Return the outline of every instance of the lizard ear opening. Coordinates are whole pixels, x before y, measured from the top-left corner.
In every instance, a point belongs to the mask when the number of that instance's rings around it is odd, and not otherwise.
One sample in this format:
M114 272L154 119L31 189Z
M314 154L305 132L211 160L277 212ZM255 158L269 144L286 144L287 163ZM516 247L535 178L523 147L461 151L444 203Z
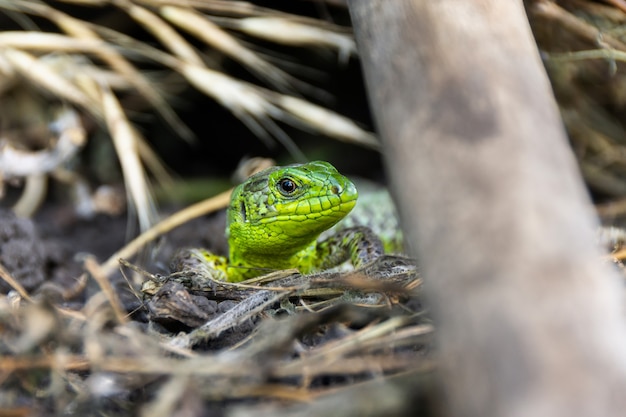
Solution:
M239 209L242 221L242 222L246 222L246 207L244 202L242 200L240 203Z

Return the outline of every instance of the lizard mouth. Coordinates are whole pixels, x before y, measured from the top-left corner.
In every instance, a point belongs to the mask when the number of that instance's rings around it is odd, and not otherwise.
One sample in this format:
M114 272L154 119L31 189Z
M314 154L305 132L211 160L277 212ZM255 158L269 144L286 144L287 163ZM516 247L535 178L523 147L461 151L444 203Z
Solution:
M310 221L316 221L317 219L324 218L332 219L338 221L349 213L356 203L356 197L353 200L343 201L327 209L316 211L312 211L306 214L286 213L274 213L259 219L253 223L293 222L296 227L298 223Z

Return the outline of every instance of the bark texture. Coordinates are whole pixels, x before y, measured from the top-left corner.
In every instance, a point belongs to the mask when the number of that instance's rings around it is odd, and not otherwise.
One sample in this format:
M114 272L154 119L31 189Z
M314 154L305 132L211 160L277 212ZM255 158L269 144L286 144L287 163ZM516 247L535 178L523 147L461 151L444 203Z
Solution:
M618 276L602 258L594 242L595 216L567 139L524 12L522 1L482 0L350 0L350 7L374 115L382 138L389 175L404 226L424 275L426 293L437 325L441 362L442 401L449 416L622 417L626 411L626 344L622 305L624 290Z

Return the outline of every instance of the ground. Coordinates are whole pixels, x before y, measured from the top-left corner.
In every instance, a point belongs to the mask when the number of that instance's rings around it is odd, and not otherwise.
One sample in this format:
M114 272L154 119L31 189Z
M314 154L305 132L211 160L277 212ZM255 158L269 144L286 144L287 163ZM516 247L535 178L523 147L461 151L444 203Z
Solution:
M427 350L432 327L420 312L422 308L415 290L420 280L404 266L404 259L389 258L357 275L321 274L305 278L291 272L273 275L262 290L260 281L252 288L213 285L202 289L176 277L167 279L156 295L140 294L138 283L130 284L117 272L111 275L112 291L93 275L81 282L85 255L92 254L100 264L126 242L127 216L98 216L89 220L80 220L63 205L48 202L33 220L19 219L7 210L0 211L0 259L17 281L23 285L31 303L15 294L0 300L3 335L0 369L5 369L0 408L21 415L61 415L72 409L78 415L135 415L158 409L164 415L225 415L240 407L260 412L260 407L274 409L275 415L304 407L311 410L336 401L337 392L356 396L360 389L372 391L399 390L390 376L403 372L423 374L433 368ZM224 213L216 213L181 226L159 242L154 260L144 264L149 273L167 274L167 260L180 246L205 246L224 252ZM408 403L400 396L391 402L372 400L381 410L400 409ZM130 282L134 279L129 268L122 268ZM116 313L115 302L119 302L120 314Z

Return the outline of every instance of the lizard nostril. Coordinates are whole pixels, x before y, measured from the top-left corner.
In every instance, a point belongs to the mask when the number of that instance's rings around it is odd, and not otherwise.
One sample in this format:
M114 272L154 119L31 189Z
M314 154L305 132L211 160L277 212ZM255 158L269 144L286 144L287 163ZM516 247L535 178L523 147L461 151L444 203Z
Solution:
M332 194L336 194L334 195L340 194L342 190L341 187L337 186L338 185L333 185L330 190Z

